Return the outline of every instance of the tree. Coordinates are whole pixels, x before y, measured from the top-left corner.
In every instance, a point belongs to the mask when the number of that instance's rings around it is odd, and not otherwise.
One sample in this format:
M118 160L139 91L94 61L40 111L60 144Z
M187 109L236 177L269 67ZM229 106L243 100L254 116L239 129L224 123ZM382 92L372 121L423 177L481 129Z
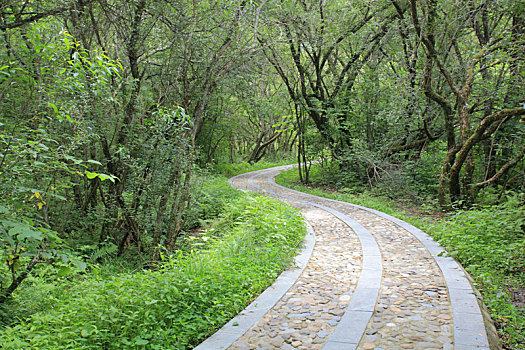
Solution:
M449 130L449 147L440 178L439 200L441 205L445 205L445 187L447 182L451 201L472 200L474 194L472 185L475 168L474 151L481 141L491 138L501 125L524 114L525 110L518 99L499 97L507 95L504 91L515 90L511 85L504 84L504 79L512 75L511 68L516 69L520 57L508 54L520 48L524 49L523 36L517 35L511 20L515 13L493 1L468 2L460 5L447 7L435 0L427 2L425 9L425 27L422 26L417 1L410 1L411 18L415 29L425 47L428 59L425 77L425 90L427 95L442 106L446 115L455 112L459 130L459 140L453 140ZM433 91L431 85L433 66L437 67L440 77L447 83L453 102ZM443 37L440 42L436 42L436 34L443 24L438 16L440 12L462 18L456 23L457 28L443 32ZM450 58L447 48L454 49L455 59ZM518 163L514 159L503 168ZM463 171L463 191L460 175ZM494 14L490 19L488 15L489 11ZM449 120L447 128L452 128Z
M385 8L370 4L352 3L344 5L336 1L307 2L284 1L268 3L264 9L269 22L257 29L257 38L264 51L266 57L286 85L290 98L298 108L305 111L329 146L336 159L344 160L346 154L352 154L352 136L348 125L353 123L350 107L350 94L360 73L372 56L381 45L381 41L389 30L393 17L384 13ZM278 36L277 30L282 31L281 39L278 45L273 44L271 38Z

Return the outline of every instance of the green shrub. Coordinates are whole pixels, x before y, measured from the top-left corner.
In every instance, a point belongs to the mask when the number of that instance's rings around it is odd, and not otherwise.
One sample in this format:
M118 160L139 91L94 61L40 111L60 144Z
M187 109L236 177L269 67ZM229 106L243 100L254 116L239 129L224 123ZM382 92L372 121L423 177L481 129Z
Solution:
M447 220L428 225L426 230L439 242L465 267L475 280L484 297L484 301L497 324L502 338L507 346L512 349L523 349L525 345L525 310L517 307L512 301L511 288L525 289L525 220L524 206L520 206L520 196L516 195L509 197L505 203L495 206L491 206L465 211L459 211Z
M27 320L6 329L0 337L4 349L118 349L123 348L146 349L187 349L195 346L241 310L263 290L290 264L302 241L305 231L301 218L297 211L275 200L245 195L232 203L222 216L222 223L211 226L213 230L228 229L213 235L206 249L170 256L159 270L109 276L92 274L83 281L49 302L53 304L52 310L35 314Z
M192 199L191 206L187 214L187 218L185 228L190 229L201 226L208 221L213 219L223 213L227 204L239 198L243 193L229 185L226 177L209 174L202 174L197 178L196 183L192 189Z

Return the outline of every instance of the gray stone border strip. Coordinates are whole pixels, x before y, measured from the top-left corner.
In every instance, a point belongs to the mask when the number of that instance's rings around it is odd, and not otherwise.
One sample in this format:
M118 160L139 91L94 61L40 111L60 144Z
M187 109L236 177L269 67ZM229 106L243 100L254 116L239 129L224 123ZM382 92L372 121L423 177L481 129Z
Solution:
M323 198L328 201L351 206L367 211L384 218L403 228L419 240L426 248L437 263L443 274L449 293L453 315L454 333L454 343L455 349L484 349L489 350L490 348L487 334L481 309L474 291L465 271L452 257L441 256L446 252L444 248L431 238L428 234L412 225L392 216L377 210L354 204L331 199L327 198ZM273 184L279 187L312 197L322 198L291 189L276 184L273 177Z
M379 296L383 269L382 264L382 257L378 245L376 241L369 231L355 220L340 212L332 208L315 203L297 199L282 195L268 190L263 190L276 196L304 203L321 209L330 213L339 219L351 228L356 234L361 244L362 252L362 267L359 279L346 311L333 332L322 349L329 350L356 349L363 335L374 312ZM266 175L267 171L262 171L248 178L248 182L251 186L261 190L261 188L253 182L253 179ZM278 186L274 181L274 175L271 180L274 185ZM274 168L270 171L278 170Z
M312 254L315 243L315 232L311 226L307 221L307 232L301 252L295 258L295 267L282 272L275 282L262 293L255 300L236 316L215 333L193 349L195 350L210 350L225 349L230 346L245 333L271 309L284 295L294 284L305 268ZM232 178L228 181L231 183Z

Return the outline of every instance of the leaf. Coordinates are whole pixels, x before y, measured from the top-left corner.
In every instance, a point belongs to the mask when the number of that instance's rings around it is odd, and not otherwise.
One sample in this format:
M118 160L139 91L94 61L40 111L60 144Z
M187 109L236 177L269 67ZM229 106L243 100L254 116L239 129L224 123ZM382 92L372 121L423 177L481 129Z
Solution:
M62 267L58 270L57 275L61 277L64 276L73 274L75 272L69 267Z
M69 262L70 260L68 255L63 253L58 254L58 257L60 257L62 262L65 264Z
M94 160L90 159L86 161L88 162L86 163L90 163L94 164L103 166L102 165L102 163L99 163L101 162Z
M41 197L40 193L39 192L35 192L30 198L31 199L35 198L40 199Z
M54 104L50 102L46 103L48 104L48 106L52 108L56 116L59 112L58 107Z
M68 201L66 200L68 199L63 196L57 194L51 193L47 193L47 195L58 199L64 201Z
M145 339L139 338L141 337L136 337L135 340L135 345L144 345L149 344L149 341Z
M87 170L86 169L85 174L88 179L93 179L100 175L99 174L91 172Z
M89 324L88 324L84 326L81 332L81 336L83 337L87 337L92 334L96 332L97 332L97 327L93 325Z
M58 235L58 233L54 231L45 229L46 228L40 228L40 231L44 233L45 234L47 239L54 242L58 243L62 243L62 241Z
M81 160L69 155L65 155L64 158L67 160L73 161L76 164L80 164L84 161L82 160Z
M43 236L41 232L35 230L30 226L26 224L19 223L15 223L9 231L9 235L13 237L17 236L16 237L17 240L21 241L25 239L36 240L42 240Z
M83 271L86 270L87 266L87 264L82 261L78 260L74 260L73 262L79 269Z
M104 174L100 173L102 174L99 174L99 178L103 181L107 179L108 179L112 182L114 183L115 181L115 177L111 175Z
M114 183L116 179L119 179L116 176L112 175L107 175L109 174L91 172L87 170L84 172L88 179L93 179L97 177L102 181L107 180L109 180Z

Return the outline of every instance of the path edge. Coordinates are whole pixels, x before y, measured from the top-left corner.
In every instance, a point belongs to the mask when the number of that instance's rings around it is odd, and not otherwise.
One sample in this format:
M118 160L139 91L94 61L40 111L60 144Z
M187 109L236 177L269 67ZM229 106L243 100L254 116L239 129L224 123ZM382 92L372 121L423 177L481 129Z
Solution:
M323 347L322 350L351 350L357 348L364 334L376 307L381 287L383 268L381 252L375 239L365 227L345 214L335 209L316 203L279 194L267 189L264 190L253 182L254 178L269 175L269 183L277 187L288 189L275 183L275 176L272 172L289 168L289 165L262 170L257 174L247 177L247 181L250 186L266 193L270 193L278 197L304 203L328 212L348 226L356 235L360 243L362 255L361 271L359 278L346 309L339 322Z
M420 229L398 218L375 209L348 202L313 195L285 187L276 183L273 176L273 184L279 187L308 196L317 197L336 203L355 207L367 211L384 218L403 228L421 242L436 262L442 273L449 292L452 307L454 330L454 346L458 349L466 349L470 348L502 350L496 328L486 306L481 299L481 295L474 285L474 280L458 261L449 256L442 256L447 251L428 234Z
M226 349L242 336L274 306L296 282L304 270L312 254L315 243L315 232L310 224L305 220L307 232L303 241L303 246L300 252L294 259L294 265L281 273L271 286L264 290L258 297L236 316L229 321L220 329L194 348L194 350L209 350ZM245 173L233 177L228 180L233 187L233 179L249 173Z

